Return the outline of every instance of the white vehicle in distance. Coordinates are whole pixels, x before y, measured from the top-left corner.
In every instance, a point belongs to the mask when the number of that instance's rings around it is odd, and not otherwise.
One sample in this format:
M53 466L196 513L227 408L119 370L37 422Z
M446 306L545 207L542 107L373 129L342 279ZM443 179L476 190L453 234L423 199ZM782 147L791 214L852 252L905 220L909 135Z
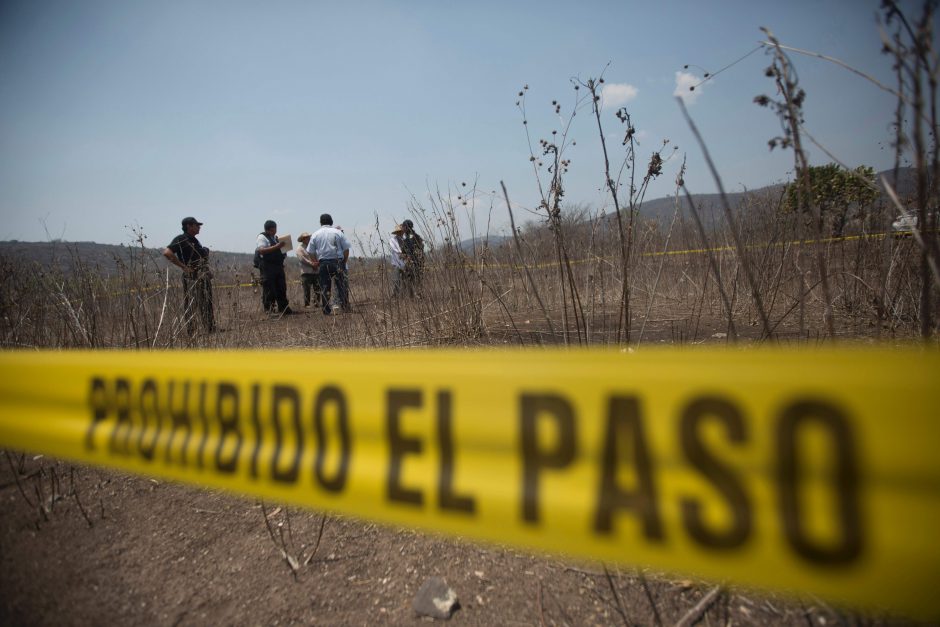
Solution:
M896 220L892 223L892 229L895 235L900 237L909 236L916 230L919 230L919 219L918 212L912 211L905 215L899 215ZM940 224L940 213L934 212L933 216L928 216L928 226L930 223L930 218L932 217L934 225Z
M896 220L892 224L892 229L896 235L909 235L918 227L918 216L913 214L899 215Z

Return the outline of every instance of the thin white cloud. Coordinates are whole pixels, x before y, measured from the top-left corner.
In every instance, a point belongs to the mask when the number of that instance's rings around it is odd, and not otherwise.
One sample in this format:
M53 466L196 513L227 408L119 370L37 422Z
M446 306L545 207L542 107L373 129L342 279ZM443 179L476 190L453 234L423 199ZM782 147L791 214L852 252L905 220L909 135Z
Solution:
M635 99L638 93L638 89L632 85L624 83L606 83L601 91L602 105L605 109L621 106Z
M682 98L687 105L691 105L695 103L700 95L702 90L705 85L701 83L702 79L693 74L676 70L675 77L675 89L672 95Z

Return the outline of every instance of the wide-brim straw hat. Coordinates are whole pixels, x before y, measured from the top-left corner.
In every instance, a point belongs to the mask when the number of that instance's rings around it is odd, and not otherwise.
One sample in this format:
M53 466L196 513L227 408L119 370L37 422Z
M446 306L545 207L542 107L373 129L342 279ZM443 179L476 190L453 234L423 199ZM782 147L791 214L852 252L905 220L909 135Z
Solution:
M303 232L298 236L298 240L300 241L308 239L312 237L311 233L307 232Z
M402 233L404 232L404 228L401 224L394 226L396 227L392 229L391 233L396 234Z

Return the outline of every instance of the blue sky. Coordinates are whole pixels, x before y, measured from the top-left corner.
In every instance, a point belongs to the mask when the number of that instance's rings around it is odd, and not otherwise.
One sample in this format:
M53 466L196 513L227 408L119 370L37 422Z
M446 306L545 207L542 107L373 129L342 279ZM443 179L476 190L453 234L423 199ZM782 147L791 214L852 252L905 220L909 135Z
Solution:
M686 182L692 193L716 190L674 98L681 72L716 72L754 49L766 25L787 45L832 55L892 85L890 61L880 53L876 0L536 2L359 2L203 0L2 0L0 12L0 239L130 242L140 230L152 247L164 246L179 230L179 219L190 214L205 222L200 239L212 249L249 252L265 219L274 218L283 234L315 229L322 211L364 241L375 234L376 213L383 233L406 216L411 194L424 203L429 187L456 196L462 182L477 182L476 221L483 225L491 206L489 193L504 179L514 204L535 208L539 197L516 95L525 84L528 127L534 144L563 126L577 96L569 79L604 75L611 99L601 116L615 164L623 159L621 127L613 112L626 105L638 131L641 168L665 138L679 148L649 192L648 199L671 194L683 154L688 160ZM770 58L759 50L698 88L688 109L709 145L727 188L741 190L787 179L793 155L766 147L781 128L773 113L752 103L755 95L774 92L763 72ZM849 166L890 167L891 97L858 77L824 61L792 55L807 95L804 120L812 134ZM608 209L597 127L586 108L573 119L566 200ZM508 222L504 204L492 202L491 231L504 232ZM818 148L809 148L814 164L830 161ZM560 120L550 103L557 99L562 106ZM519 208L521 222L535 217Z

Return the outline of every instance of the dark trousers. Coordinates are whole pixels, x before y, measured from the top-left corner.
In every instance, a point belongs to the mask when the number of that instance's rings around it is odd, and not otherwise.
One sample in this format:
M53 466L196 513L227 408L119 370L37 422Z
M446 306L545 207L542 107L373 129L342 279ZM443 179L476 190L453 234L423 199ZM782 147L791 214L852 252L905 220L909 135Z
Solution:
M211 332L215 330L211 279L209 273L204 270L199 270L192 273L183 273L182 282L184 301L184 316L189 334L194 334L196 330L197 319L201 321L206 331Z
M332 313L330 301L332 283L335 282L339 301L343 311L349 311L348 291L347 274L342 260L336 259L331 260L320 260L319 269L319 280L321 292L321 300L323 313L328 315Z
M301 276L304 301L304 306L309 306L311 302L311 289L313 293L313 302L316 303L320 302L321 296L319 273L310 273L302 273Z
M417 287L419 279L417 266L409 264L402 268L394 268L393 296L397 297L405 295L414 298L417 292Z
M266 264L261 268L262 282L262 304L265 311L274 312L283 312L287 310L288 304L285 272L283 265Z

